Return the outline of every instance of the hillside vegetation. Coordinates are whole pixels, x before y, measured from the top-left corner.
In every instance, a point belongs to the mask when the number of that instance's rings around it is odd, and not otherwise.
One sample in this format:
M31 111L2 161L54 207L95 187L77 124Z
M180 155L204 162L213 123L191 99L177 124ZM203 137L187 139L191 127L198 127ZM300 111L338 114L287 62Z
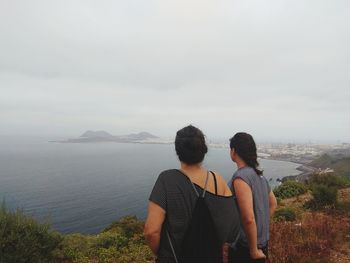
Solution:
M271 263L341 263L350 262L350 178L326 174L313 176L306 184L287 182L274 190L279 199L279 207L271 223L270 248L269 255ZM63 235L51 230L49 225L40 223L25 215L20 210L10 211L3 205L0 211L0 263L42 262L79 263L154 263L155 259L145 242L143 235L143 222L131 215L120 219L96 235L89 235L77 234Z
M344 176L350 176L350 157L341 155L339 155L323 154L323 155L310 163L309 165L313 167L324 169L328 168L332 169L338 174Z
M272 263L312 263L316 262L323 263L346 263L350 262L350 177L339 176L334 174L319 174L313 176L304 184L293 182L287 182L274 190L275 194L279 199L279 207L274 216L273 224L271 224L270 257ZM304 193L298 194L304 186L308 190ZM292 198L290 193L296 193ZM288 195L288 199L282 197ZM295 186L295 191L291 190Z

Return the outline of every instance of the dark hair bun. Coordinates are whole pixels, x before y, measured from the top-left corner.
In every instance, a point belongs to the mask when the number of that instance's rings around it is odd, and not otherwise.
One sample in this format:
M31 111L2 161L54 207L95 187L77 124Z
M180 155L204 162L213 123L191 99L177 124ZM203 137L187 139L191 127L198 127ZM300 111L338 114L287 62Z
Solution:
M191 125L190 125L183 128L177 132L175 142L175 149L180 161L190 165L200 163L203 161L204 157L208 150L203 132L199 129Z

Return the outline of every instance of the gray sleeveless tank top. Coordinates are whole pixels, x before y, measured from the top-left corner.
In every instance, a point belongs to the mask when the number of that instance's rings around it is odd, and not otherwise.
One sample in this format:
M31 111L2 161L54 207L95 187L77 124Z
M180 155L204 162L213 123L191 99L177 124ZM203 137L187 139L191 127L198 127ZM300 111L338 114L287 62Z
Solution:
M249 185L252 191L253 199L253 203L255 219L257 227L257 235L258 239L257 242L259 247L265 247L269 239L269 225L270 221L269 208L269 194L271 190L268 182L264 176L257 175L254 169L250 167L246 166L237 170L233 175L228 185L234 194L233 182L235 179L240 178ZM242 225L241 223L240 233L240 237L238 242L242 245L248 247L248 242Z

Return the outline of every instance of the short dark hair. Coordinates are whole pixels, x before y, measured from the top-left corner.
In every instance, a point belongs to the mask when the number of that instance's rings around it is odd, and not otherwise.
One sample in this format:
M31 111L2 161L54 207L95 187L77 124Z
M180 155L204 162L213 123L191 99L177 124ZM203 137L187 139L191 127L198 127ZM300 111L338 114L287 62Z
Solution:
M253 138L250 134L242 132L239 132L234 135L230 140L230 148L235 150L235 151L238 155L249 167L253 168L258 175L262 175L263 171L259 169L258 170L259 164L257 160L257 148L255 142Z
M175 142L175 149L178 156L179 160L185 163L190 165L200 163L203 161L204 157L208 150L207 146L205 142L205 136L201 130L191 125L189 125L179 130L176 135Z

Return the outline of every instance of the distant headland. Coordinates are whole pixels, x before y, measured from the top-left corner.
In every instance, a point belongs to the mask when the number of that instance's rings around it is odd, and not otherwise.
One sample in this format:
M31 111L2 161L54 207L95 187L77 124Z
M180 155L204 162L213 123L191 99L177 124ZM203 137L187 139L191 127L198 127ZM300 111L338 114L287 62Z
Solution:
M78 138L70 138L66 140L58 141L52 141L50 142L71 143L90 143L107 142L130 143L161 143L160 138L152 134L147 132L143 132L135 133L124 135L113 135L105 131L95 131L89 130L85 132Z

